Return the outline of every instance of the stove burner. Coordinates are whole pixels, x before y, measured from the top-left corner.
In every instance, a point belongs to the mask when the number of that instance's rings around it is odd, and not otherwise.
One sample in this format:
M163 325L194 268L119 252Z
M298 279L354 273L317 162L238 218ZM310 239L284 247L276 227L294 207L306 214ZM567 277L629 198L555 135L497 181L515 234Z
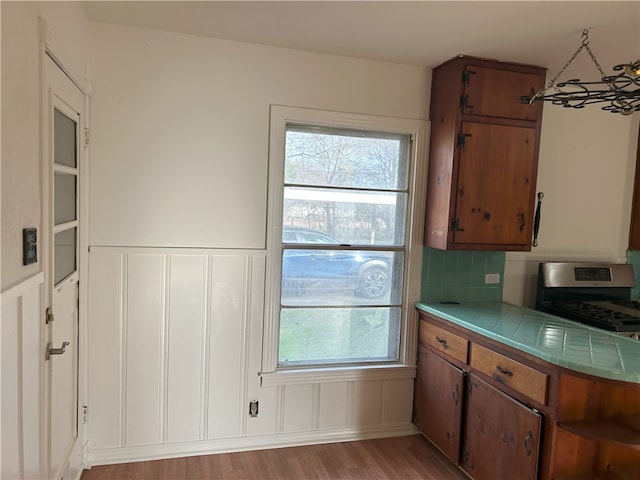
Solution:
M581 262L548 262L539 264L536 297L536 310L548 312L554 315L610 331L633 338L640 338L640 301L631 299L632 289L635 283L632 264L614 264Z
M553 302L549 303L549 307L557 314L567 317L609 330L620 332L640 330L640 302L629 300L616 300L612 301L583 301Z

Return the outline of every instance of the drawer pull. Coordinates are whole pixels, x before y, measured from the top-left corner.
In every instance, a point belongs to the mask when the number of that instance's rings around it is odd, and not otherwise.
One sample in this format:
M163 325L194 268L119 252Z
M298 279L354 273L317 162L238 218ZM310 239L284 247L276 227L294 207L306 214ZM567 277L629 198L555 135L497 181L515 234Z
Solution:
M444 349L447 349L448 347L447 341L446 340L441 338L438 336L435 337L438 342L442 344Z
M512 371L503 369L500 365L497 365L496 368L497 371L501 373L510 377L513 376L513 372Z
M533 435L531 430L529 430L527 435L524 440L524 446L527 456L530 456L532 453L532 451L529 445L529 441L533 438Z

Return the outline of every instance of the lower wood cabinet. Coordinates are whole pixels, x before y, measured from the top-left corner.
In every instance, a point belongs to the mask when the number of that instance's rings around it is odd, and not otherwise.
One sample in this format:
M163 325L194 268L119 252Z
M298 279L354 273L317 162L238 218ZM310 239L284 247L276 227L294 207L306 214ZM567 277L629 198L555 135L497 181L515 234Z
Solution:
M452 462L457 463L460 455L465 377L465 373L423 346L419 346L418 355L418 370L416 382L416 409L415 422L420 429Z
M597 479L640 480L640 384L610 380L579 373L554 365L458 326L444 319L420 312L417 376L415 381L414 422L424 435L454 463L472 478L478 480L593 480Z
M522 479L533 480L537 479L541 425L541 415L536 411L524 405L480 379L472 373L468 378L464 441L461 468L475 479L482 480L509 479Z

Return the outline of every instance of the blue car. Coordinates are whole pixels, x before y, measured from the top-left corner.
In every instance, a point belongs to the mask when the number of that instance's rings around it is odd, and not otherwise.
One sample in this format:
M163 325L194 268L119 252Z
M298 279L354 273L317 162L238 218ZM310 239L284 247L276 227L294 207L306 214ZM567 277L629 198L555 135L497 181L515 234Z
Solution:
M285 247L282 266L282 278L283 296L303 294L325 294L337 291L351 290L359 297L367 299L378 299L388 293L390 287L393 257L393 252L368 251L364 250L306 249L287 249L285 244L309 244L340 245L337 240L321 232L305 228L284 226L283 231L283 243Z

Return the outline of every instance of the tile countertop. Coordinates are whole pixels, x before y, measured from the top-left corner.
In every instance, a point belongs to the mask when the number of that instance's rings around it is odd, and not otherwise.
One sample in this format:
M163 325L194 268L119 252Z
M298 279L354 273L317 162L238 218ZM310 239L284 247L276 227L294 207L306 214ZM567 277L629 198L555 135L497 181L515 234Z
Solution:
M499 302L493 303L477 303L441 304L416 303L416 308L449 321L467 329L525 352L553 364L598 377L635 383L640 383L640 341L629 338L527 308Z

